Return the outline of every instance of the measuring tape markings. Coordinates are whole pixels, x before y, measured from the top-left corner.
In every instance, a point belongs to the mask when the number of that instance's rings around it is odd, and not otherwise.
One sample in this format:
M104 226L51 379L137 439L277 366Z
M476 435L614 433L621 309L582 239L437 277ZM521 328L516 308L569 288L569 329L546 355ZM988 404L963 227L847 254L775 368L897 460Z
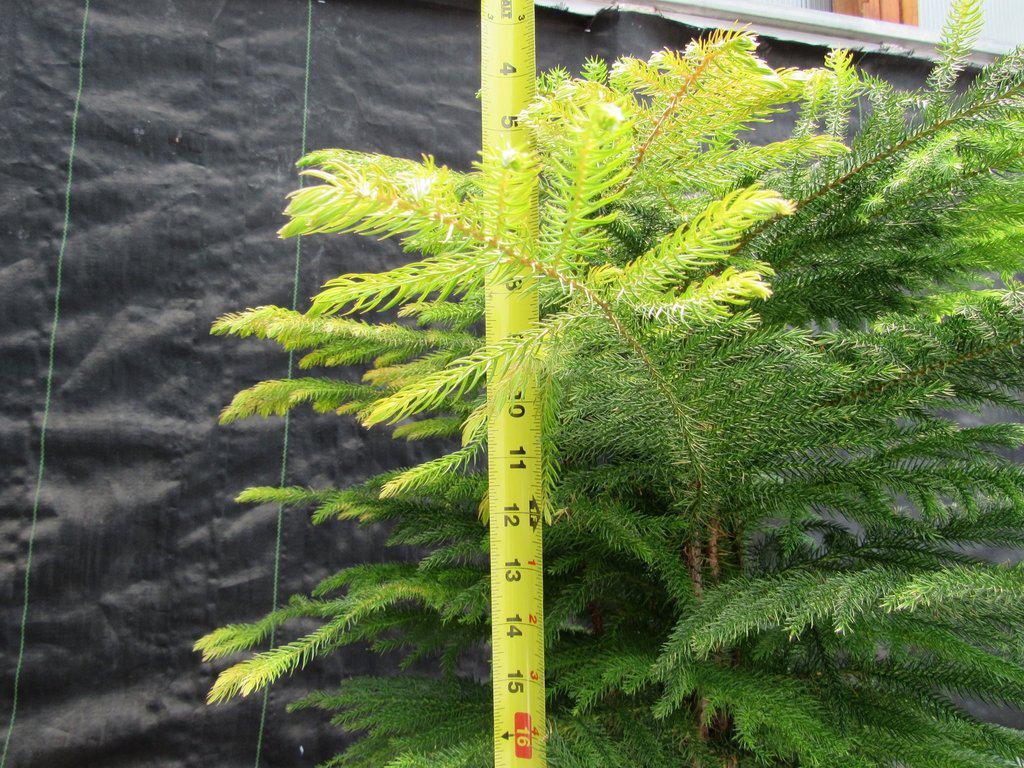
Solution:
M494 751L496 768L542 768L546 765L545 748L546 735L544 676L540 414L536 388L532 383L516 393L508 405L492 418L488 427L489 521L492 624L492 676L494 711ZM532 99L535 91L535 36L533 0L482 0L481 29L482 133L484 151L530 147L530 136L517 117ZM486 285L486 334L489 345L525 330L539 319L539 306L535 288L519 278L499 282L492 278ZM535 204L530 227L536 233L537 208Z

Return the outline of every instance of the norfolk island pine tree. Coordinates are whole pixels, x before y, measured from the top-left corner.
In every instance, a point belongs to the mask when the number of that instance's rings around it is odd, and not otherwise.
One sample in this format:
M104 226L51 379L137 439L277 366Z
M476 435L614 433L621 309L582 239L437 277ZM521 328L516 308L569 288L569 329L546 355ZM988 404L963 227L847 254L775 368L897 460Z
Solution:
M953 90L981 25L980 0L956 0L936 66L922 89L904 93L855 69L850 54L834 50L818 70L773 69L757 56L755 38L746 31L718 31L680 51L585 64L579 78L559 69L540 76L537 98L520 118L534 131L534 149L487 154L466 174L436 164L340 150L316 151L299 161L311 183L292 195L282 236L336 233L399 237L415 260L384 273L344 275L328 282L306 313L265 306L221 317L214 333L265 338L299 354L309 376L262 382L236 395L221 421L282 414L299 405L392 429L396 439L461 438L461 446L439 458L346 488L255 487L238 500L310 508L313 524L387 526L391 543L423 555L347 567L255 622L218 628L195 644L207 660L249 653L219 674L210 701L252 694L342 646L357 644L437 667L435 673L351 678L292 705L325 710L357 740L328 766L470 768L492 764L490 683L464 672L489 639L485 445L488 414L505 406L527 376L538 380L544 404L545 592L550 765L568 768L664 766L889 766L959 768L1020 765L1024 740L1017 731L976 720L960 701L1024 704L1024 647L1016 630L1024 613L1024 568L977 558L977 545L1017 548L1024 542L1024 472L1006 457L1024 441L1017 423L1024 384L1024 286L1013 279L1024 261L1024 51L1012 52L981 72L964 91ZM542 320L518 337L488 347L479 334L485 273L526 273L542 304ZM799 115L790 137L761 147L744 142L750 128L785 110ZM540 179L540 231L529 235L530 189ZM1005 418L965 427L959 415L973 410ZM321 370L366 368L359 383ZM296 618L317 624L307 634L286 633ZM391 310L399 319L367 323L366 314Z

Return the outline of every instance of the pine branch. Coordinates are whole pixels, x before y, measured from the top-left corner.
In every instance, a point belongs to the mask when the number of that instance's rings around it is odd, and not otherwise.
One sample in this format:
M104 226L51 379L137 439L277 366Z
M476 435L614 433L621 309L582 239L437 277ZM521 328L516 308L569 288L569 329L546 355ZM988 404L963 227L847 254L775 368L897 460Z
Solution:
M264 417L284 414L300 404L309 402L317 412L323 413L339 409L347 405L371 402L382 395L382 391L360 384L330 379L308 378L264 381L238 393L221 413L220 422L226 424L256 415Z
M1014 633L1024 620L1022 567L993 565L977 547L1018 548L1024 541L1024 471L1009 458L1024 444L1024 427L995 421L995 409L1020 410L1024 379L1024 299L1014 275L1024 264L1024 49L1001 59L958 96L952 90L978 27L978 0L958 0L927 89L900 91L858 70L849 52L833 51L819 70L774 69L756 55L756 39L745 32L720 33L676 51L545 74L519 124L532 133L531 149L487 153L467 175L421 161L327 149L300 162L318 182L293 194L283 235L343 233L400 238L413 260L383 273L343 275L328 283L307 314L265 306L222 317L213 332L270 339L302 354L299 365L360 366L362 382L312 377L261 383L237 395L223 418L286 413L299 403L393 428L396 439L461 439L462 447L380 474L350 488L254 487L238 496L243 503L309 508L313 522L339 520L386 530L382 562L349 564L267 616L212 632L196 644L207 659L247 652L214 683L211 701L252 693L353 642L398 662L395 676L357 679L297 705L321 709L356 738L330 765L352 768L478 768L491 758L490 684L467 680L490 636L484 456L489 415L530 380L542 409L547 760L560 768L698 766L969 768L1011 765L1024 754L1024 737L973 720L958 702L1024 703L1024 654ZM515 280L541 310L532 328L495 344L482 339L485 283ZM761 126L796 101L800 110L793 134L766 145ZM844 140L861 96L871 103L846 151ZM415 324L341 317L389 309Z
M927 378L931 376L1004 351L1014 349L1024 343L1024 335L969 351L951 358L924 365L910 371L903 372L892 378L845 395L822 407L831 407L856 403L861 400L879 395L891 388Z
M938 134L943 130L973 117L1001 103L1024 93L1024 82L1020 82L989 98L953 110L946 116L933 122L928 122L908 134L899 142L886 146L870 156L860 159L843 173L793 203L792 213L800 212L819 200L839 189L860 175L908 149ZM737 246L737 251L743 251L753 240L770 226L771 222L767 221L747 233Z

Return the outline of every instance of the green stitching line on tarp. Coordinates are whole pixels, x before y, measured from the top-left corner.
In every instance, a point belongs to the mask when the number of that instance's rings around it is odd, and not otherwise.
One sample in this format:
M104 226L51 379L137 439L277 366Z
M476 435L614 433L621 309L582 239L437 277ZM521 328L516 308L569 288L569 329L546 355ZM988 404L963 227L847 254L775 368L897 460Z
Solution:
M84 67L90 0L85 0L80 36L77 88L72 113L70 142L64 200L64 214L61 238L57 256L53 316L50 329L43 415L41 427L37 474L32 508L23 585L23 601L19 635L19 642L12 694L11 713L0 759L0 768L6 765L7 759L17 715L19 688L23 665L30 594L30 580L42 484L45 470L45 455L46 435L51 405L55 350L60 308L63 262L67 244L70 225L70 210L74 160L77 142L77 126L84 79Z
M306 42L300 155L305 155L307 137L312 28L312 0L307 0ZM272 611L278 609L283 516L284 506L279 504L277 511L273 579ZM264 690L260 715L254 768L260 767L269 698L269 685ZM290 426L290 412L286 412L284 419L284 427L279 480L279 486L284 487L286 479ZM297 309L301 258L301 237L296 237L292 299L292 311ZM294 351L289 351L287 371L287 379L291 380L293 376L294 360ZM270 632L270 647L274 645L276 633L273 626Z

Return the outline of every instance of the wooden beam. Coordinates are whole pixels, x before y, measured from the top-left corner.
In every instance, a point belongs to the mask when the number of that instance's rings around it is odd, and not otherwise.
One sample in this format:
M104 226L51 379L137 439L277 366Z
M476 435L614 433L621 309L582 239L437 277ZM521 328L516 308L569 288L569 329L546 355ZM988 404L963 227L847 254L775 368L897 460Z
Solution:
M901 23L916 26L919 24L918 6L918 0L901 0Z
M902 18L901 7L902 3L901 0L880 0L879 18L884 21L895 23L902 23Z
M862 17L865 16L863 4L860 0L833 0L833 12L854 16Z
M895 23L918 25L918 0L833 0L833 12L866 18L875 19Z

